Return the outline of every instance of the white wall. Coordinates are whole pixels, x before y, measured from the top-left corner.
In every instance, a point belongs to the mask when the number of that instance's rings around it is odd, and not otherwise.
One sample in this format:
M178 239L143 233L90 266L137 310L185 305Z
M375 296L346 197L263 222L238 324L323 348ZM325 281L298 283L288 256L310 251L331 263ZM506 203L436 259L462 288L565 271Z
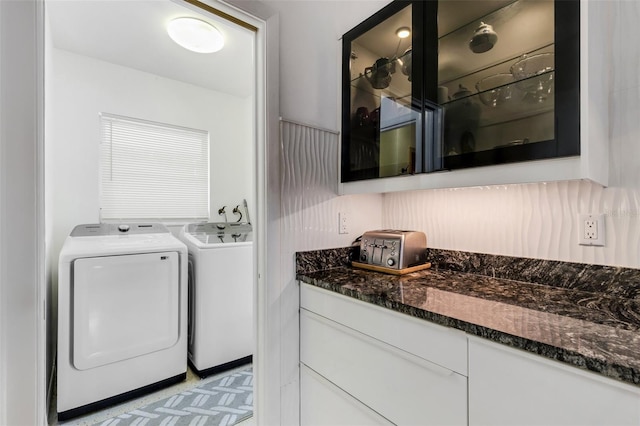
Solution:
M64 240L74 226L83 223L95 223L99 221L99 122L98 113L103 112L210 131L211 220L225 220L216 213L225 204L229 220L235 220L231 210L246 198L251 207L254 180L252 130L252 99L239 98L61 50L55 48L52 63L53 80L46 83L51 85L53 100L46 113L51 126L46 138L47 148L51 149L52 189L53 241L52 252L55 259Z
M46 329L47 341L46 356L47 404L51 402L54 384L55 358L57 347L55 338L48 338L55 336L57 332L57 303L54 299L56 294L52 285L46 285ZM49 248L53 246L53 213L51 207L53 203L53 193L52 189L53 167L45 167L44 171L45 175L44 193L45 199L45 282L50 284L54 281L52 265L57 264L57 252L55 256ZM44 63L49 65L44 68L44 81L53 81L53 43L50 28L45 24L44 33ZM52 85L45 85L44 110L52 111L53 99L53 90ZM44 161L45 165L51 164L53 152L53 145L44 144ZM44 134L50 134L52 130L53 117L45 117Z
M337 1L307 0L264 0L264 2L276 9L280 15L281 28L280 33L280 77L281 84L280 97L282 117L326 129L339 130L339 119L337 109L340 104L340 78L341 44L340 39L342 35L391 1L387 0L341 0Z
M611 124L611 186L607 189L585 181L579 181L390 193L339 197L330 178L316 171L332 163L337 155L337 139L326 138L319 142L314 130L295 125L283 133L283 189L282 193L283 235L282 259L283 281L280 320L283 333L281 347L281 424L295 424L298 396L296 392L297 354L297 299L293 253L297 251L345 246L362 231L379 227L420 229L426 231L430 247L559 260L640 267L640 146L637 142L640 137L640 82L637 71L640 59L637 42L640 31L634 23L640 19L640 6L637 2L618 1L613 4L616 33L613 38L614 79L608 118ZM326 129L338 129L340 44L336 41L342 34L379 9L388 2L336 1L265 1L280 12L281 115L287 119ZM578 246L576 216L579 212L606 212L607 246L603 248ZM338 235L337 213L343 210L349 211L353 234ZM308 169L315 165L315 172Z
M42 98L41 49L42 10L35 1L1 1L0 6L0 279L0 425L33 425L45 423L44 344L44 296L41 291L43 265L44 243L39 236L44 224L42 183L44 179L42 172L42 106L39 102Z

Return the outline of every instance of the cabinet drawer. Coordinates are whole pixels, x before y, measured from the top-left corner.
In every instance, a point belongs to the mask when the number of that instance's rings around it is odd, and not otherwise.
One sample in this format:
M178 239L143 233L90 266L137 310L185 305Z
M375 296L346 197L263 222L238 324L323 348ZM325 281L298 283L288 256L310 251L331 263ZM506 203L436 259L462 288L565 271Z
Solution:
M301 307L368 335L445 368L465 376L467 375L467 338L464 332L430 323L404 314L399 313L306 284L302 283L300 301Z
M470 338L469 425L511 426L538 425L559 426L640 425L640 389L632 386L525 352L477 338Z
M303 309L300 316L301 324L301 362L367 406L372 407L384 417L397 424L467 425L467 381L466 377L416 356Z
M322 425L333 426L344 426L393 425L389 421L324 378L302 364L300 370L300 378L301 394L305 396L301 400L301 426L318 426Z

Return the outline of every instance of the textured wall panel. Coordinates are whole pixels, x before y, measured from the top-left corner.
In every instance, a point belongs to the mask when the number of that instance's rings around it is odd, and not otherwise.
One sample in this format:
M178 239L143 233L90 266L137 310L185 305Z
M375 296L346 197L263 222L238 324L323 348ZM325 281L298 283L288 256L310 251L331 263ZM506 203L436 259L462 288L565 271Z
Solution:
M383 206L383 227L422 230L428 235L428 247L485 253L631 267L640 267L640 191L636 189L614 188L605 188L587 181L567 181L550 183L417 191L385 194ZM582 246L578 244L578 221L576 216L580 213L605 213L606 247Z
M294 412L299 405L298 394L299 330L298 326L299 290L295 277L295 251L346 246L366 229L377 227L381 223L382 195L377 194L371 195L337 196L339 142L337 133L281 120L282 185L281 192L282 229L281 236L281 262L282 280L280 298L280 330L287 340L280 353L282 391ZM352 216L350 235L338 235L338 212L346 212Z
M283 167L282 201L284 246L292 250L287 253L287 259L296 251L337 247L349 245L355 238L367 230L379 227L381 222L381 212L382 194L337 196L339 137L337 133L283 120L281 124ZM350 219L349 234L338 235L338 212L346 212Z
M631 267L640 267L640 190L635 188L605 188L587 181L573 181L520 185L507 185L344 196L336 196L339 137L334 133L282 121L283 184L282 193L284 270L287 274L285 282L293 279L293 256L295 252L345 246L365 231L380 228L417 229L427 233L429 247L454 250ZM605 213L606 247L588 247L578 245L578 213ZM350 221L350 235L338 235L338 212L348 212Z

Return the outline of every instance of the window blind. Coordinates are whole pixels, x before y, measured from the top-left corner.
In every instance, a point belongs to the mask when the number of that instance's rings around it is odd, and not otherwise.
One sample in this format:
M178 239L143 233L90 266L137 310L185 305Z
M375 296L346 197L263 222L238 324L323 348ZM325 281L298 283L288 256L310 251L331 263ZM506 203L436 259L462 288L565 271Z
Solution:
M126 220L157 219L162 220L209 219L209 135L207 131L198 130L101 113L100 118L101 141L100 146L100 220Z

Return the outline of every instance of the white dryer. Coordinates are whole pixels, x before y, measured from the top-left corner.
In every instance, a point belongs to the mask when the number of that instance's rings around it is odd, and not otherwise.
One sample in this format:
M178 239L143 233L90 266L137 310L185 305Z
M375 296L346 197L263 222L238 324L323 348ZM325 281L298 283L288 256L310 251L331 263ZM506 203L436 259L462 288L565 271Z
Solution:
M185 225L179 237L187 245L189 254L189 358L192 367L198 375L202 377L248 363L252 361L254 335L253 324L253 292L254 272L252 230L249 223L194 223Z
M59 421L84 414L95 409L119 402L185 379L187 367L187 248L161 224L97 224L76 226L65 242L59 258L58 311L57 409Z

